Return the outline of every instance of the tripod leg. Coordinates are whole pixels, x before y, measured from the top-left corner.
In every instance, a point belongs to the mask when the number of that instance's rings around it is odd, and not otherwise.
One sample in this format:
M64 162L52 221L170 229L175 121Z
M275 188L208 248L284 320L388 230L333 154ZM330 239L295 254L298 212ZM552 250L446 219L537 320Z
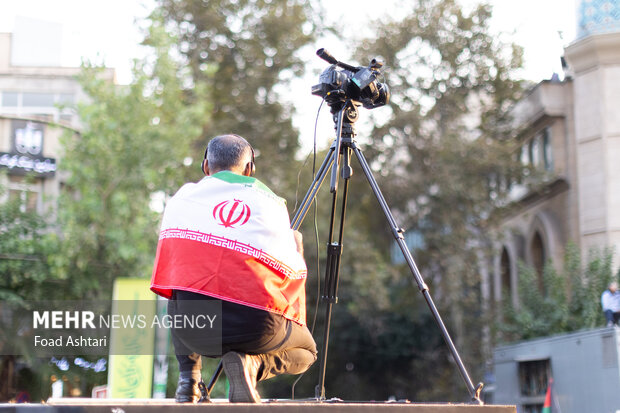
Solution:
M321 298L326 303L325 312L325 322L322 347L319 356L319 381L315 389L315 397L320 400L325 400L325 379L330 329L332 309L338 300L337 296L340 264L342 253L342 246L348 189L349 179L350 175L344 179L341 213L339 227L338 242L333 242L335 219L337 192L334 192L332 196L332 204L330 221L329 238L325 276L324 292ZM348 165L348 151L351 150L347 148L345 158Z
M202 387L201 390L203 393L201 400L205 402L210 402L210 395L213 389L223 370L223 364L221 359L214 373L207 386L204 385L204 382L202 382L202 386L204 386L204 393Z
M353 149L375 196L376 197L392 231L394 237L399 246L415 280L429 307L448 347L457 365L461 375L473 400L482 405L480 398L481 383L475 388L460 357L456 348L429 293L429 288L425 283L418 269L404 240L403 229L399 228L381 191L363 154L359 148L354 145Z
M335 147L331 146L329 151L321 166L317 172L314 179L309 188L291 222L291 228L295 230L299 229L312 203L316 197L319 190L331 166L334 162L336 157L338 155L335 151Z

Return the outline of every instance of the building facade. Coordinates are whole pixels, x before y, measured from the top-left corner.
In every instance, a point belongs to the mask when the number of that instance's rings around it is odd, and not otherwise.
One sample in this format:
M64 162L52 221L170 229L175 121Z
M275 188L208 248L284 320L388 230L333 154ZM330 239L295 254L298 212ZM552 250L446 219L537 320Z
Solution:
M67 130L76 132L79 128L79 120L74 109L75 103L87 99L77 80L80 68L64 67L44 59L36 66L36 58L29 57L29 65L14 64L12 49L16 47L14 33L0 33L0 172L6 172L0 174L0 203L9 199L20 199L22 211L35 211L42 214L52 211L66 178L58 167L63 156L59 139ZM114 79L114 70L108 69L103 73L106 78ZM29 46L23 42L16 46L23 48ZM31 49L36 54L36 46Z
M600 0L583 0L579 5L578 38L565 48L566 77L561 82L557 76L537 84L516 106L513 113L521 145L521 160L536 170L537 184L530 189L515 188L515 207L505 219L500 240L496 246L488 287L489 298L497 301L508 298L517 303L517 262L522 261L538 270L542 278L542 266L551 258L557 267L561 265L565 246L569 241L575 243L585 255L590 249L615 248L614 272L620 268L620 5L618 1Z

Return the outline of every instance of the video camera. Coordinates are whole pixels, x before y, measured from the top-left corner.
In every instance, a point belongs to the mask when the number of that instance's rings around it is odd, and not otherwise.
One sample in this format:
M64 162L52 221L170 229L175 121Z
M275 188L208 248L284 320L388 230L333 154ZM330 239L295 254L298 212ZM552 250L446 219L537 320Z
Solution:
M341 102L348 99L359 102L367 109L371 109L379 107L389 103L390 97L390 92L387 84L378 82L376 79L381 74L382 62L376 59L372 59L368 67L361 66L357 67L337 61L329 52L322 48L315 53L320 57L332 65L320 74L320 84L312 86L311 94L323 97L329 105L336 102ZM338 67L344 69L339 71Z

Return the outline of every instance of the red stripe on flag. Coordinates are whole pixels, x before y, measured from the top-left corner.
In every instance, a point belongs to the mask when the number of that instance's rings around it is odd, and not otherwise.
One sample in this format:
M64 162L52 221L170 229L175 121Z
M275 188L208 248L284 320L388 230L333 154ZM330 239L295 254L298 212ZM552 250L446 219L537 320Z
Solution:
M260 249L255 248L248 244L218 236L187 229L170 228L161 231L159 240L175 238L186 240L190 240L209 244L220 247L227 248L245 254L252 256L276 272L290 278L306 278L307 272L305 268L297 271Z
M280 314L301 324L305 324L305 280L289 278L285 274L275 271L253 256L241 252L199 241L176 238L160 239L158 246L151 286L151 291L170 299L173 289L199 292L226 300L236 302Z

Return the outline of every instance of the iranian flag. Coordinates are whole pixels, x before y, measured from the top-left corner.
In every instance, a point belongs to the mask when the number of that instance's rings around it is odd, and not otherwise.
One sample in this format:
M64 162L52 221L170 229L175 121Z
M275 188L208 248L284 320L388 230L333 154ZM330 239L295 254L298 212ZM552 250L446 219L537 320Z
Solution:
M301 324L305 324L305 282L307 271L303 257L298 253L285 202L274 194L257 179L224 171L204 178L199 182L184 185L169 201L164 212L150 290L169 299L173 289L191 291L277 313Z
M551 396L553 379L549 379L548 386L547 390L544 404L542 409L542 413L551 413Z

